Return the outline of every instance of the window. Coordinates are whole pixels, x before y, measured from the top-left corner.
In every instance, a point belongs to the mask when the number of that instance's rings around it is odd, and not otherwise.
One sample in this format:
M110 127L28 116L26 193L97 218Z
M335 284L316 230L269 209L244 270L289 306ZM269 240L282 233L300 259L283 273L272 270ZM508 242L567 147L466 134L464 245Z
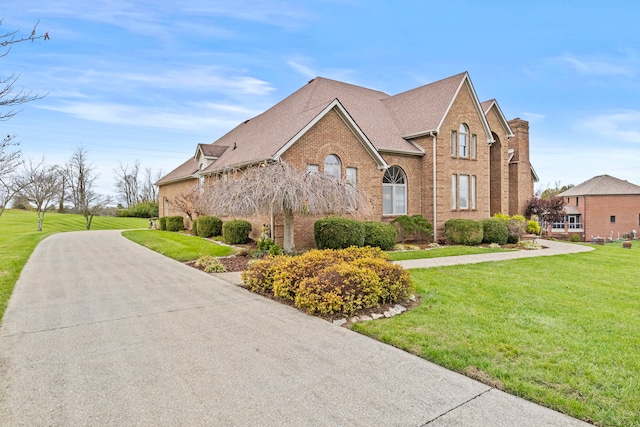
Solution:
M469 209L469 175L459 175L459 205L460 209Z
M341 164L340 160L336 155L330 154L325 158L324 163L324 176L331 176L336 178L339 180L341 177Z
M452 188L451 192L452 196L452 209L456 209L457 207L457 175L453 173L452 178Z
M383 192L383 215L402 215L407 213L407 182L405 173L399 166L392 166L385 171L382 188Z
M313 164L307 164L306 169L309 172L314 173L318 173L319 171L319 165Z
M457 151L457 132L454 130L452 130L451 141L451 156L455 156Z
M468 128L466 124L462 123L459 128L459 136L458 140L459 146L459 157L468 157L469 153L468 152Z
M576 197L576 207L579 206L579 199L580 198Z
M477 135L475 134L473 134L471 138L471 151L470 155L472 159L476 159L477 153Z
M471 209L476 209L476 176L474 175L475 176L471 176Z
M357 169L353 167L347 167L346 170L346 180L354 186L358 185L357 184Z
M616 217L614 216L610 216L610 223L615 223L616 219Z

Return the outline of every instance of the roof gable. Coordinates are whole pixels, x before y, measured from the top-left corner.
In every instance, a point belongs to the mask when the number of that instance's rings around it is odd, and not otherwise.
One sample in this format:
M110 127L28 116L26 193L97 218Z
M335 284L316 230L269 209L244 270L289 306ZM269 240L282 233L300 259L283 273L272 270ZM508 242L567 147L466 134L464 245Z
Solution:
M640 195L640 186L628 182L608 175L601 175L592 178L559 194L559 196L564 197L594 195Z
M508 121L504 115L496 100L492 98L492 100L482 102L481 106L486 118L492 111L496 116L507 137L513 137L514 135L508 123Z
M463 72L457 75L407 91L383 100L404 138L412 138L433 133L439 133L442 125L452 106L463 87L467 87L471 96L473 104L479 116L490 142L492 142L490 129L474 88L467 72Z
M156 182L155 185L161 185L184 180L191 179L195 178L194 174L198 171L198 162L192 157L179 166Z

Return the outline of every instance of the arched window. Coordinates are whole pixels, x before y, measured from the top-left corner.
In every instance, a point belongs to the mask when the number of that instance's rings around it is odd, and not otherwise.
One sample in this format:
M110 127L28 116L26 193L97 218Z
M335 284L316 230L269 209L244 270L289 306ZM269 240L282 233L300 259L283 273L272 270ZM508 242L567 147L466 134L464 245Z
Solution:
M330 154L325 158L324 163L324 176L331 176L336 178L339 180L341 177L341 161L336 155Z
M407 213L407 180L404 172L399 166L392 166L385 171L383 179L382 190L383 188L383 215L403 215Z
M466 124L462 123L459 128L458 136L459 144L459 157L469 157L469 130Z

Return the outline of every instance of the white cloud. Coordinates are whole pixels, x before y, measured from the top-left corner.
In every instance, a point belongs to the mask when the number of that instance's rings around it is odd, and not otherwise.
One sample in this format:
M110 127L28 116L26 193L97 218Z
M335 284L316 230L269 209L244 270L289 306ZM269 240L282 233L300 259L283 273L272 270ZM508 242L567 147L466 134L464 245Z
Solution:
M360 84L355 81L355 70L351 69L331 68L324 68L320 67L318 68L312 65L313 60L306 57L299 56L288 60L285 62L292 68L306 78L314 78L319 76L354 84Z
M628 58L621 60L610 60L579 58L571 54L565 54L555 59L570 66L575 70L582 74L590 75L607 76L623 75L624 76L633 76L637 70L633 63L629 63Z
M594 116L581 121L581 125L599 134L602 139L609 142L616 141L622 141L636 143L640 143L640 111L628 110L623 110Z
M526 120L532 123L538 122L546 117L545 115L541 114L527 112L523 112L522 115Z

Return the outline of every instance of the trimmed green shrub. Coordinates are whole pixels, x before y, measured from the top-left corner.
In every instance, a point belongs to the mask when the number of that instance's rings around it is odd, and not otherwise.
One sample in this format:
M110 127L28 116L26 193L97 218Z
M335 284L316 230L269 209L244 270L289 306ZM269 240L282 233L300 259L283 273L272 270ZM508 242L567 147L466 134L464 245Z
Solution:
M364 245L365 235L365 226L360 222L352 219L335 217L330 217L318 220L314 224L314 238L318 249L340 249L347 248L351 246L355 246L360 247Z
M165 215L164 217L160 217L158 221L159 223L160 230L164 230L163 231L167 229L166 224L167 217Z
M482 243L497 243L495 244L503 245L507 243L509 236L509 231L507 226L507 222L503 219L497 218L488 218L481 221L482 222L483 232Z
M214 236L218 236L222 234L222 229L223 223L219 218L212 216L202 216L198 218L198 237L208 238Z
M397 228L400 239L403 243L408 240L423 241L430 240L432 236L432 226L430 222L420 214L410 216L404 215L396 217L391 223Z
M538 222L534 220L531 220L527 221L527 232L528 234L532 234L539 235L541 230L540 226Z
M571 237L570 241L573 242L581 242L581 238L579 234L574 233Z
M191 229L192 233L194 236L198 236L198 219L194 219L193 221L192 219L192 225Z
M364 246L378 247L385 251L392 250L395 245L397 234L396 228L386 223L372 221L363 223L365 230Z
M452 219L445 222L444 233L448 240L453 243L456 244L472 246L480 244L483 238L483 224L480 222L468 219Z
M271 257L252 264L242 275L245 286L253 291L271 295L291 301L295 306L310 313L351 315L361 309L373 309L388 303L395 303L406 300L413 293L414 289L409 273L398 265L391 263L387 255L378 248L365 247L361 248L351 247L346 249L334 250L311 250L297 257L283 256Z
M166 230L176 232L185 230L184 229L184 218L181 216L167 216L166 219Z
M249 235L252 229L251 223L245 220L238 220L226 221L222 226L222 231L223 241L228 244L243 244L249 242Z

